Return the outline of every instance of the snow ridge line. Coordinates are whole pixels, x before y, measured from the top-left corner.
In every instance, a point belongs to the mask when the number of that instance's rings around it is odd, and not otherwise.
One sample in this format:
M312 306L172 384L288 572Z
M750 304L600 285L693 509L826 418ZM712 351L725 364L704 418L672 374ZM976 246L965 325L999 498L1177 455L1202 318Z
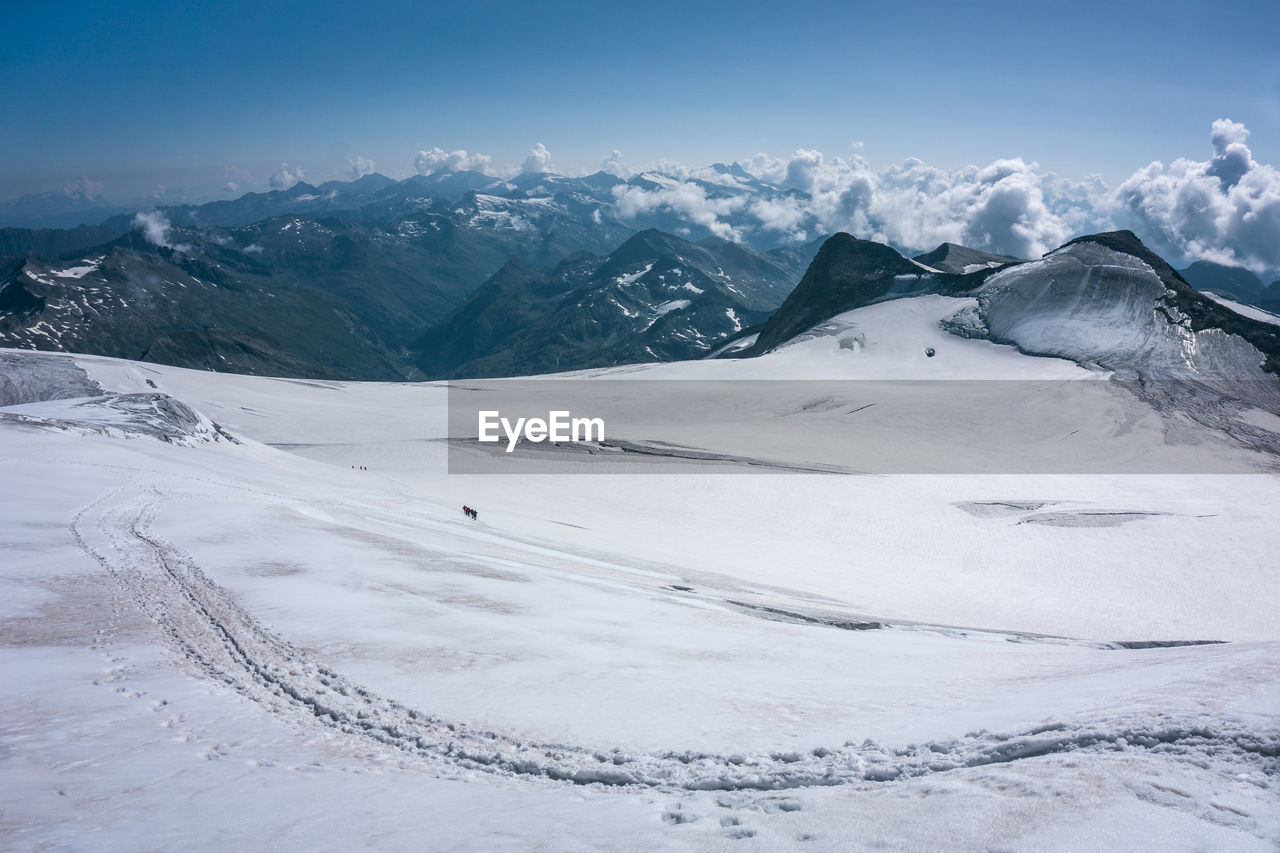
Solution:
M1219 720L1118 718L1085 723L1052 722L1018 734L974 733L963 737L892 748L869 740L828 749L723 755L699 752L629 753L618 748L603 750L525 740L440 719L376 695L316 662L259 624L186 555L150 531L161 502L140 496L112 503L98 515L96 528L112 558L90 543L82 530L86 514L126 490L121 489L82 509L70 524L75 542L96 560L155 624L172 648L209 678L223 682L269 711L376 742L411 757L509 777L546 779L584 785L682 790L771 790L887 781L1079 750L1094 752L1140 750L1202 762L1209 759L1274 775L1280 774L1280 730L1260 732Z

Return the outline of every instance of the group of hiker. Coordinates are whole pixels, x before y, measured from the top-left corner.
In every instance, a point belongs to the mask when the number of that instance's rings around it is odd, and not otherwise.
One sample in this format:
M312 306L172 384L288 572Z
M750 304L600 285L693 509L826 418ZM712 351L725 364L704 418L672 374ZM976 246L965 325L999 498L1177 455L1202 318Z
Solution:
M476 510L465 505L464 505L462 509L465 515L466 515L473 519L477 519L478 515Z

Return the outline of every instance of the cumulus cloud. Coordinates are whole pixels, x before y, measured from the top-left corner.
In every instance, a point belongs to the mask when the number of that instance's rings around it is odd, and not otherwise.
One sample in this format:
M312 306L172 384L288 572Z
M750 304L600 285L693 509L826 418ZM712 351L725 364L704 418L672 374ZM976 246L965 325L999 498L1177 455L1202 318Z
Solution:
M1138 170L1113 191L1096 175L1077 181L1065 179L1019 157L956 169L940 169L914 158L888 168L873 168L855 146L845 156L829 157L817 150L801 149L781 158L760 154L741 163L750 174L778 189L774 194L758 194L726 173L663 162L655 168L668 177L615 189L615 213L624 221L674 228L681 224L731 239L756 239L759 243L803 241L841 230L913 251L930 249L947 241L1005 254L1034 258L1081 234L1129 226L1158 251L1176 261L1200 259L1247 267L1263 275L1280 271L1280 170L1256 161L1248 145L1249 129L1237 122L1222 118L1211 125L1207 160L1179 159L1167 164L1158 161Z
M1212 124L1210 138L1213 154L1208 160L1178 159L1167 165L1159 160L1139 170L1117 188L1111 200L1114 206L1132 221L1137 231L1150 237L1157 249L1173 252L1192 260L1205 260L1246 267L1262 274L1280 270L1280 171L1269 165L1256 163L1246 143L1249 133L1243 124L1221 118Z
M852 158L848 177L838 183L837 205L827 204L822 211L825 223L849 223L860 229L867 229L873 236L910 249L928 249L944 242L955 242L990 251L1024 257L1037 257L1061 244L1072 235L1074 224L1102 225L1087 198L1072 196L1070 192L1046 193L1057 178L1018 158L999 160L982 167L972 166L957 170L938 169L914 158L879 172L872 171L861 158Z
M801 228L807 216L799 199L789 196L778 198L765 198L754 201L749 207L749 212L761 225L764 229L792 235L799 240L803 240L807 235Z
M1226 119L1218 119L1211 125L1211 141L1215 154L1210 164L1208 172L1219 179L1225 187L1234 187L1243 176L1257 164L1253 162L1250 150L1245 144L1249 135L1247 128L1242 124Z
M447 152L438 146L425 150L420 150L415 157L414 166L417 174L425 175L444 170L452 172L471 170L485 173L489 171L491 159L489 155L468 152L462 149Z
M772 196L755 195L729 175L703 170L661 168L677 180L657 188L630 186L615 189L615 207L620 218L631 220L662 214L681 217L719 236L736 239L754 234L771 234L784 241L801 242L840 230L914 250L926 250L948 241L1008 254L1034 258L1057 246L1083 228L1111 226L1105 215L1094 209L1093 199L1106 190L1097 179L1073 184L1020 159L1000 160L986 166L944 171L914 159L886 169L874 170L855 148L849 156L829 158L817 150L801 149L784 159L761 154L745 162L744 168L752 175L785 191Z
M1072 236L1072 229L1064 217L1051 210L1045 199L1044 184L1047 177L1037 173L1034 165L1017 158L998 161L978 171L973 181L961 182L951 188L950 200L953 204L949 212L965 224L959 243L1023 257L1035 257L1060 245Z
M633 220L642 216L663 213L674 216L707 229L713 235L730 240L739 241L743 238L740 230L727 221L727 217L745 207L749 200L742 196L710 197L704 187L696 183L673 181L671 185L652 190L630 185L621 185L613 188L615 212L624 220Z
M284 190L289 188L303 180L304 174L302 168L297 168L290 170L287 163L282 163L280 171L272 175L269 180L269 184L272 189L279 190Z
M602 171L616 175L625 175L628 171L622 162L623 154L621 151L615 148L611 152L609 156L604 159L601 168Z
M808 191L814 189L824 164L824 155L817 150L797 149L787 164L783 185Z
M362 156L358 156L353 159L348 159L348 163L345 173L349 180L356 180L367 175L374 173L375 169L373 161Z
M522 171L526 173L541 173L550 171L551 167L551 156L547 148L543 143L540 142L535 145L526 158L522 167Z
M235 194L239 190L240 186L235 180L228 180L224 183L223 188L224 192Z

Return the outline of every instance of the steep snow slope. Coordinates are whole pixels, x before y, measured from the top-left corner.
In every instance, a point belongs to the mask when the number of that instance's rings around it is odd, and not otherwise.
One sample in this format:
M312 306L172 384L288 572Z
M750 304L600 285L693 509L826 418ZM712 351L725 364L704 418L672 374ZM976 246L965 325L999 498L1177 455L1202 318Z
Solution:
M1155 271L1141 259L1092 242L1080 242L1060 249L1042 260L1010 268L989 278L976 294L989 332L997 340L1011 342L1031 352L1102 364L1118 373L1164 379L1191 374L1247 380L1266 379L1260 368L1266 357L1243 339L1215 328L1196 332L1174 308L1162 309L1167 288Z
M8 824L18 845L218 848L252 846L516 849L708 849L752 838L763 847L1037 849L1068 844L1135 849L1268 849L1280 839L1275 796L1280 656L1271 604L1280 589L1270 545L1276 476L876 477L706 474L465 477L445 474L443 386L267 380L84 357L74 359L106 393L168 395L237 439L181 445L146 436L91 433L71 414L82 402L28 402L0 426L5 561L1 664L11 674L0 696ZM937 322L974 302L929 296L867 307L764 358L584 372L579 378L913 378L1100 379L1073 363L944 333ZM1133 649L1118 642L1229 640L1226 644ZM457 512L464 502L481 510L476 522Z

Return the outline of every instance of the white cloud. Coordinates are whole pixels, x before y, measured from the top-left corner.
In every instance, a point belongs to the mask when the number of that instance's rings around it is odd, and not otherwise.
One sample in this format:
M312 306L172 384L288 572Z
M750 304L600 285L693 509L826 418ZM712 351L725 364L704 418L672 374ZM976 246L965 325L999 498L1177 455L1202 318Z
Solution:
M425 150L420 150L415 157L414 166L417 174L424 175L443 170L453 172L470 170L485 173L489 172L491 158L488 154L470 153L461 149L449 152L437 147Z
M701 185L685 182L678 182L670 186L651 191L638 186L622 185L613 188L616 213L624 220L632 220L648 214L667 213L703 227L717 237L737 241L742 240L742 233L725 219L743 208L749 203L745 196L711 198Z
M1256 163L1246 143L1249 132L1243 125L1224 118L1212 123L1210 139L1214 153L1208 161L1180 158L1167 165L1158 161L1139 170L1117 188L1111 200L1114 206L1130 218L1139 234L1148 235L1158 250L1175 253L1192 260L1206 260L1246 267L1263 274L1280 270L1280 171L1269 165Z
M169 235L173 228L163 210L151 210L133 216L133 227L142 232L142 237L153 246L162 246L170 248L176 252L191 252L191 243L175 243L169 240Z
M807 235L802 226L806 219L806 213L800 200L794 197L786 196L775 198L762 198L752 202L748 209L750 213L760 224L766 230L792 235L797 241L803 241Z
M1216 153L1207 172L1218 178L1225 187L1234 187L1242 177L1256 165L1252 159L1251 152L1245 144L1250 133L1243 124L1226 119L1220 119L1213 122L1211 129L1211 142Z
M1203 259L1248 267L1262 274L1280 272L1280 169L1256 162L1248 146L1249 129L1237 122L1222 118L1211 125L1211 155L1205 160L1182 159L1145 166L1112 191L1096 174L1079 181L1064 179L1022 158L1003 159L981 166L942 170L915 159L882 169L872 168L856 147L844 157L828 157L818 150L802 149L780 159L762 153L742 163L748 172L777 189L773 194L760 194L722 174L663 162L656 168L674 180L660 187L627 186L614 189L616 214L624 221L640 221L660 227L699 226L719 236L797 242L842 230L918 252L948 241L1020 257L1036 257L1081 234L1129 226L1155 249L1175 261Z
M1089 201L1059 191L1050 203L1045 190L1057 180L1053 174L1039 172L1037 166L1019 158L999 160L983 167L972 166L956 170L937 169L914 158L876 173L857 155L846 161L836 160L836 168L825 175L820 161L812 169L815 175L813 193L821 222L829 228L848 224L856 231L913 250L930 249L943 242L955 242L986 250L1023 257L1037 257L1072 237L1073 223L1102 226Z
M788 160L774 158L764 153L758 153L753 157L739 162L741 166L749 173L764 181L774 184L780 184L785 177Z
M622 164L623 153L617 149L612 149L610 155L604 159L601 168L602 171L620 176L629 174L629 170Z
M824 164L824 158L822 153L816 150L798 149L787 164L786 174L783 184L790 187L811 191L815 189L818 176Z
M551 171L551 156L544 143L538 142L529 153L522 167L522 171L526 173L541 173Z
M223 189L225 192L234 194L239 191L240 186L235 180L228 180L223 184Z
M296 168L291 171L286 163L282 163L280 171L272 175L269 181L270 188L277 190L284 190L289 188L303 180L304 174L302 168Z
M730 177L705 170L662 168L680 182L660 189L615 188L617 213L624 221L662 214L682 217L720 236L734 239L766 232L794 243L841 230L915 250L928 250L945 241L1026 257L1037 257L1084 229L1110 227L1109 221L1094 209L1092 201L1106 189L1095 179L1081 183L1066 182L1020 159L1000 160L986 166L952 170L937 169L915 159L886 169L875 171L856 150L847 157L828 158L818 150L800 149L786 159L761 154L743 163L748 172L780 189L774 196L759 195ZM691 180L715 186L711 192Z
M170 240L171 224L162 211L138 212L134 217L133 224L134 228L142 231L144 238L153 245L170 248L182 252L189 252L191 248L190 244L173 244Z
M171 226L165 214L159 211L148 212L136 214L133 221L133 227L142 231L145 239L156 246L169 246L169 233Z
M374 173L375 169L373 161L362 156L358 156L353 159L348 159L348 165L346 171L346 175L348 179L353 181L370 174Z
M997 161L977 171L969 181L968 175L952 184L947 193L948 205L939 220L951 217L964 224L959 242L969 246L1024 257L1036 257L1060 245L1072 236L1072 230L1064 218L1046 205L1043 185L1054 176L1039 174L1034 163L1028 164L1020 158Z

